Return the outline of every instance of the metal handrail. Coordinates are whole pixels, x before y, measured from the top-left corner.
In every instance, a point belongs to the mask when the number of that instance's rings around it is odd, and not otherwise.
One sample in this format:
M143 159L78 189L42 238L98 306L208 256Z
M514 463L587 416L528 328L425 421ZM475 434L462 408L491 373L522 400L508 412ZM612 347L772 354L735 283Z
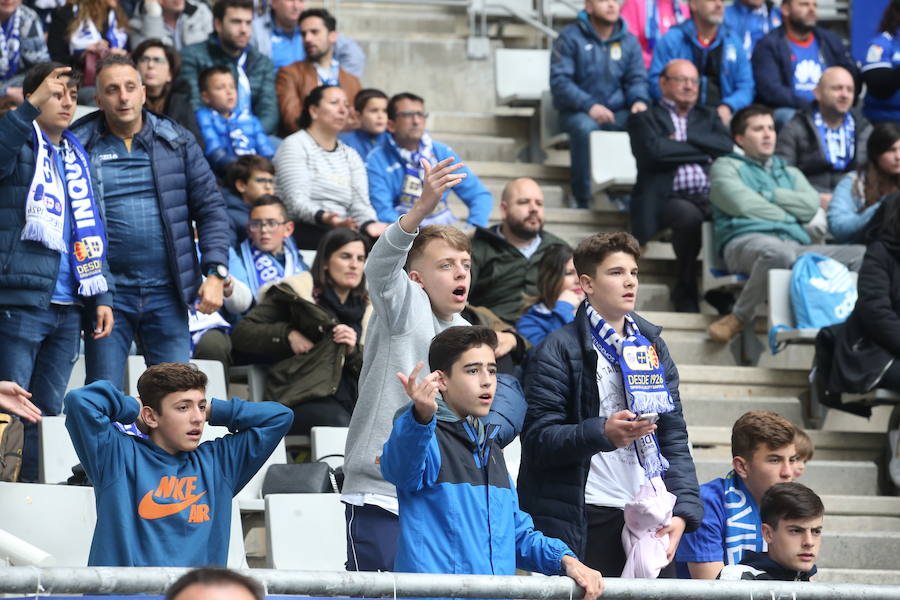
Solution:
M242 571L265 585L267 594L331 597L407 598L412 597L475 598L516 598L526 600L578 600L584 592L568 577L509 576L299 571L261 569L247 569ZM900 586L886 585L768 581L639 580L606 578L603 600L737 600L757 598L790 598L794 600L900 600ZM139 594L158 595L189 569L172 568L97 567L66 568L0 567L0 593L25 594L95 594L108 595Z

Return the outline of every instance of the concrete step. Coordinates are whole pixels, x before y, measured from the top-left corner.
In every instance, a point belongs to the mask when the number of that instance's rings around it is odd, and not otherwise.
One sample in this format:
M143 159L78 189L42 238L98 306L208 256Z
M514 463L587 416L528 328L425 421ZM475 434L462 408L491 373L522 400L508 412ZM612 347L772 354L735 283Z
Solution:
M856 432L825 432L817 430L807 430L813 442L815 450L814 460L876 461L882 456L884 439L883 434ZM698 426L691 423L689 427L690 438L696 456L731 458L731 426Z
M518 151L524 144L519 143L515 138L467 133L460 134L456 133L443 132L440 136L435 133L435 138L451 147L462 160L467 163L475 161L502 161L511 162L515 161Z
M822 582L870 584L893 585L900 585L900 570L851 569L845 568L820 568L812 581Z
M784 388L786 395L796 388L806 386L806 376L804 372L755 367L722 367L699 365L679 365L679 371L682 383L725 384L732 385L736 387L758 385Z
M826 508L827 515L842 515L847 516L858 515L895 517L900 516L900 497L879 496L843 495L832 495L826 494L820 496Z
M808 464L802 479L804 484L821 494L850 494L877 495L877 468L875 463L870 461L829 461L815 459ZM722 458L695 458L698 479L701 483L719 477L731 470L731 460Z
M822 539L822 546L816 563L824 568L851 568L886 570L896 569L898 565L898 552L900 552L900 532L830 532L826 529Z
M737 397L728 397L720 393L709 394L709 390L717 387L701 384L683 384L680 388L682 406L692 443L694 442L692 433L695 427L732 425L739 417L749 411L769 411L774 412L795 423L802 423L802 411L800 403L795 397L785 396L753 396L741 395Z
M565 187L557 183L539 182L544 195L545 207L545 222L548 217L549 211L557 209L572 210L570 209L565 209L568 193ZM507 183L513 178L482 177L480 173L476 173L481 181L494 196L494 208L491 215L491 221L495 223L499 221L500 217L500 212L499 205L502 198L502 192ZM546 229L555 233L555 226L545 225ZM456 198L451 195L451 199Z
M826 512L824 524L824 530L827 536L830 532L891 532L895 533L900 532L900 516L889 517L881 516L850 516L832 515ZM803 482L802 478L797 481Z
M431 34L422 34L428 39L409 39L409 34L394 36L371 32L372 39L355 36L367 57L366 70L362 79L363 86L382 89L389 95L404 91L410 91L424 97L428 111L442 111L480 113L492 113L495 106L493 60L493 52L483 61L466 60L466 40L453 37L441 38Z
M867 431L885 434L893 406L887 405L882 405L873 407L871 417L867 419L843 411L832 409L828 409L822 429L833 431Z
M336 16L339 32L355 39L376 35L407 39L407 36L418 34L437 34L460 37L466 35L468 29L465 10L460 7L400 4L353 2L339 2Z
M523 111L518 109L506 110L500 110L504 107L500 107L492 113L469 113L438 111L431 111L427 127L437 140L442 140L445 133L452 133L458 135L468 134L509 137L526 142L529 134L529 117L534 112L530 109Z
M558 184L567 184L569 180L569 173L567 168L556 167L532 163L487 161L471 161L467 163L470 169L481 178L499 178L505 181L521 177L530 177L539 182L552 182Z

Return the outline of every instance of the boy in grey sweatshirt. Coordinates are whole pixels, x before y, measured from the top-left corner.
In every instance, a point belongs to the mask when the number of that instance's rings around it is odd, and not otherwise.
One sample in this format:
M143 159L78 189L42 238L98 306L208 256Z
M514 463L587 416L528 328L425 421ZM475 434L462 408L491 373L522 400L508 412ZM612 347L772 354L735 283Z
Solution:
M365 271L373 313L368 329L359 388L359 397L351 419L345 451L343 500L346 505L348 558L347 569L353 571L393 571L399 529L396 489L382 478L379 464L382 447L389 437L395 412L408 402L404 388L396 377L397 373L409 373L427 352L433 336L451 326L470 324L458 314L465 308L470 285L471 255L467 236L452 226L430 226L419 229L421 221L435 210L444 192L463 180L466 174L457 172L463 165L449 158L431 167L424 159L425 176L421 195L410 211L388 227L373 247L366 262Z

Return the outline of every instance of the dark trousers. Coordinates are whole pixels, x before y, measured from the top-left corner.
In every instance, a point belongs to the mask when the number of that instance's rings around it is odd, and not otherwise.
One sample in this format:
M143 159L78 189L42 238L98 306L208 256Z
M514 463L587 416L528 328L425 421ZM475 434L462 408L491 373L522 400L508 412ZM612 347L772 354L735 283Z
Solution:
M710 210L707 194L689 195L675 192L667 198L660 214L661 226L672 229L672 243L676 258L676 273L677 281L672 293L672 300L678 310L685 305L696 304L699 300L697 285L698 272L697 261L702 245L702 222L709 218Z
M606 577L620 577L626 562L626 557L622 542L622 533L624 526L624 514L623 510L615 508L586 505L588 530L587 535L587 546L583 563L599 572ZM663 569L659 574L659 578L676 578L674 562Z
M346 571L393 571L400 529L399 518L392 513L379 507L371 505L358 506L347 504L345 510L347 525L347 554Z
M322 426L333 427L349 427L351 414L334 396L306 401L293 407L294 419L290 433L296 435L310 435L312 427Z
M193 358L204 360L214 360L222 363L227 377L232 361L231 354L232 346L231 339L228 331L221 329L212 329L207 331L201 336L194 349Z

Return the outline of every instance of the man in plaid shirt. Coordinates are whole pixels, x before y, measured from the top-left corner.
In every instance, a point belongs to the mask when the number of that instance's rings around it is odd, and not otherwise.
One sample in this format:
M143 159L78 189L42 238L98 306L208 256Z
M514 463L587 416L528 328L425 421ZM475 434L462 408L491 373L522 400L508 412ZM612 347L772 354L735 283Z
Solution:
M662 228L671 228L673 246L676 256L677 281L670 298L678 312L699 312L697 259L701 246L701 223L710 217L708 172L713 159L731 152L734 143L714 108L697 104L700 78L697 69L689 60L675 59L662 70L659 81L662 98L646 111L630 115L628 126L633 153L637 161L638 175L631 202L631 231L643 245Z

